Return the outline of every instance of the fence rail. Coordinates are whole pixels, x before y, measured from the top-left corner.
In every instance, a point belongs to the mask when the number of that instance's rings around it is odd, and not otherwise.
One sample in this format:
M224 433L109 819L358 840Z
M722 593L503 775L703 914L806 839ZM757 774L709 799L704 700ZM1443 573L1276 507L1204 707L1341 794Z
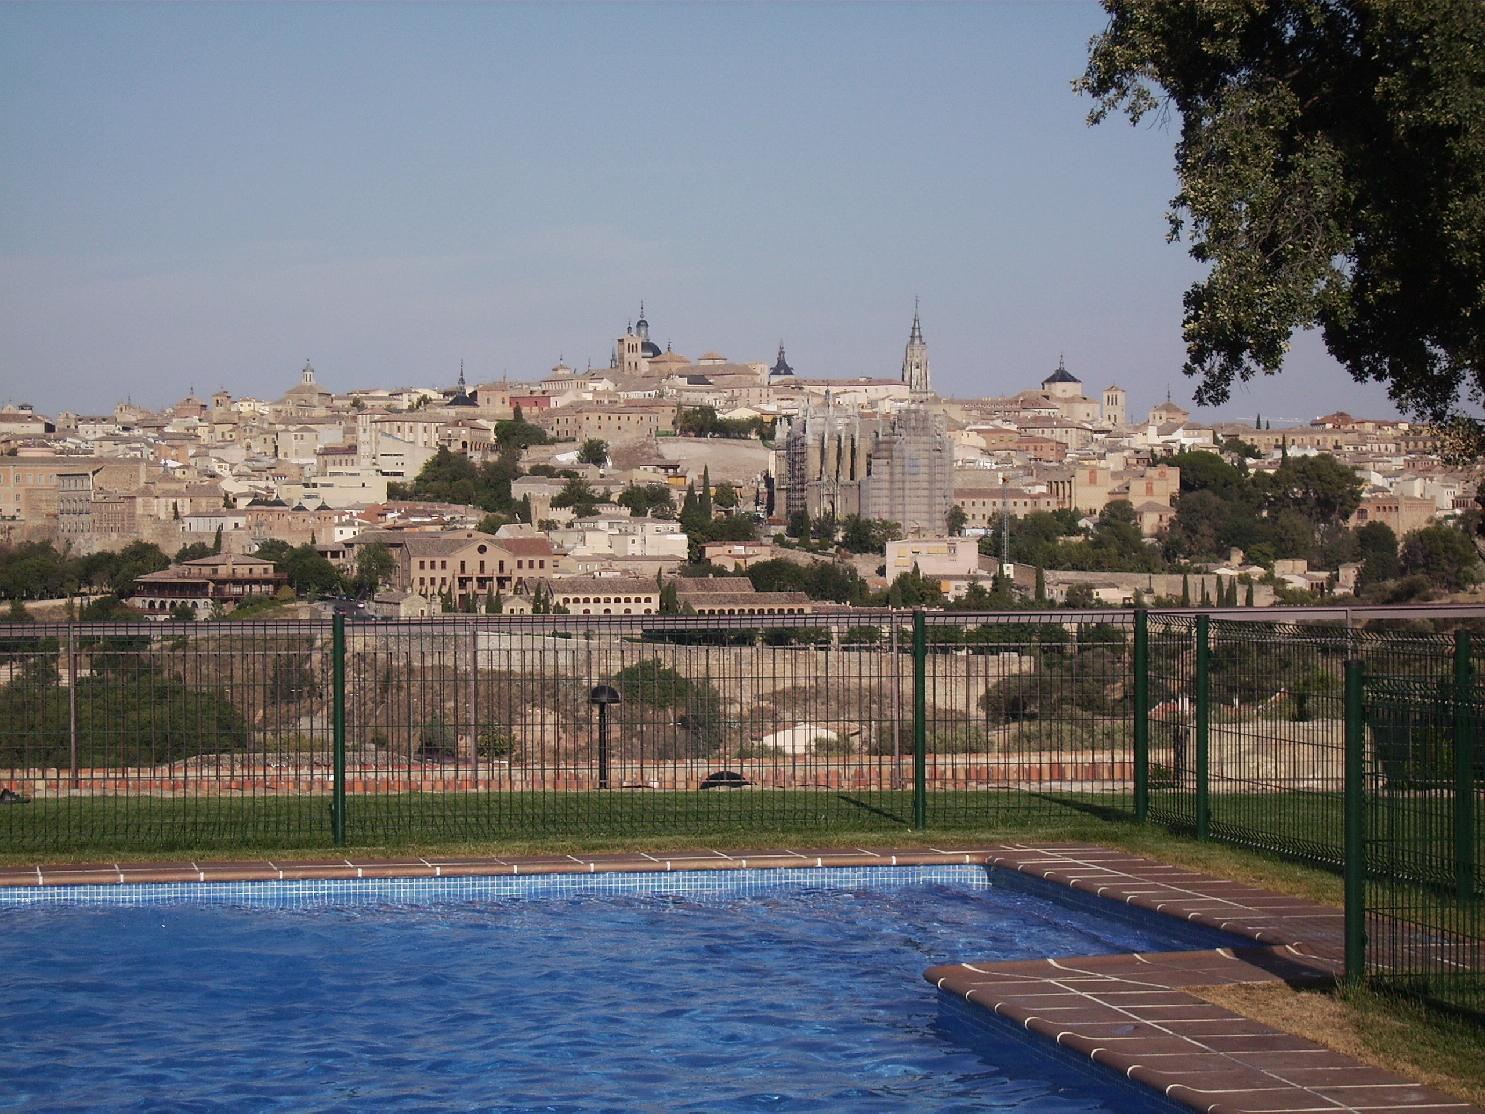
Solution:
M1423 605L1385 608L934 612L844 610L789 616L459 616L389 623L303 622L0 624L0 854L294 849L549 837L975 828L1077 813L1142 820L1343 871L1357 884L1354 966L1377 980L1480 1009L1482 748L1474 742L1485 699L1480 607Z

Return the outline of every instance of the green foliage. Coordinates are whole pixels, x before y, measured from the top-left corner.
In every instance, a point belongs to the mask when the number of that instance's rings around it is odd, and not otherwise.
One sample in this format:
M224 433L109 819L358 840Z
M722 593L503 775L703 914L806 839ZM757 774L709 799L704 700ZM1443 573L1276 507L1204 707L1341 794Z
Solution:
M356 593L362 598L372 596L383 584L392 582L396 568L396 562L388 546L381 542L374 542L367 545L357 546L354 581Z
M439 714L436 714L420 727L418 735L418 756L425 761L441 761L455 757L457 753L457 739L454 732Z
M572 508L577 518L590 517L596 514L599 503L606 499L606 494L597 493L588 482L580 478L568 479L561 491L552 499L551 504L553 508Z
M290 585L299 596L315 598L341 593L345 586L339 571L309 542L296 548L279 539L269 539L259 544L254 556L273 563L278 571L286 575Z
M762 419L726 419L719 416L713 406L700 406L680 409L675 420L676 431L680 436L699 437L716 437L734 439L764 438L771 430L770 424Z
M899 575L891 584L886 593L888 606L902 608L935 607L942 606L944 597L937 583L923 576L915 564L912 569Z
M1089 647L1075 654L1064 653L1060 646L1032 644L1019 649L1033 660L1031 669L1004 677L989 686L979 701L987 726L996 727L1027 721L1066 719L1073 715L1120 716L1132 694L1123 682L1129 667L1122 636L1110 640L1097 636L1090 639Z
M870 553L884 553L888 542L902 538L901 526L894 522L869 519L853 514L845 517L840 523L840 545L849 552L861 554Z
M810 646L829 645L831 640L830 630L823 627L769 627L762 630L761 640L767 646Z
M713 498L717 509L727 512L735 511L738 507L740 501L738 488L730 482L722 481L717 484L713 491Z
M545 443L545 435L541 430L525 423L497 422L497 439L501 447L496 460L477 465L467 457L442 446L427 462L412 483L389 485L389 497L445 502L478 507L484 511L516 516L518 507L511 494L511 483L520 474L517 465L520 451L528 443ZM515 431L505 440L500 439L500 427L512 427Z
M657 482L641 485L630 485L623 490L615 501L629 510L632 517L643 517L668 518L674 516L675 508L670 488L667 484Z
M613 683L626 703L672 715L676 732L660 731L655 741L660 752L670 750L672 756L703 757L716 753L722 738L722 704L720 694L709 681L690 679L655 658L649 658L627 667L614 676Z
M1080 88L1096 100L1093 121L1122 109L1135 122L1151 111L1170 111L1182 126L1175 162L1181 185L1172 203L1171 234L1188 236L1192 256L1208 270L1185 294L1186 372L1199 378L1197 401L1215 405L1229 400L1233 383L1280 371L1293 332L1318 326L1330 351L1358 381L1385 381L1393 398L1409 413L1436 424L1457 421L1478 440L1483 423L1468 410L1482 399L1485 351L1485 7L1476 0L1402 1L1104 0L1111 21L1093 45Z
M1399 543L1394 531L1383 522L1370 522L1356 530L1358 557L1362 563L1360 582L1363 587L1393 579L1401 575L1401 564L1399 558Z
M790 514L786 526L786 533L789 537L801 540L808 538L811 533L811 523L808 513L803 510L796 510Z
M1037 566L1045 569L1142 572L1159 571L1165 566L1158 550L1142 541L1130 504L1116 500L1106 507L1093 530L1086 532L1080 527L1077 514L1069 510L1034 512L1011 520L1009 527L1009 558L1013 563ZM1000 556L1001 519L998 514L978 543L981 554L998 560Z
M169 764L199 754L239 751L247 747L247 723L228 699L218 692L191 688L144 657L130 655L127 669L109 669L77 681L78 764L85 767L136 767ZM57 685L55 666L48 663L49 670L18 677L0 689L0 722L27 724L26 730L0 733L0 766L66 767L70 760L69 699L67 690Z
M1461 591L1480 581L1482 574L1479 557L1470 538L1460 531L1449 526L1435 525L1411 532L1404 538L1400 555L1401 570L1404 575L1423 577L1431 586L1447 591Z
M688 558L691 563L702 561L702 548L706 543L721 541L736 542L757 540L757 524L750 514L733 514L714 517L712 498L708 488L709 472L704 469L702 490L698 492L693 484L688 484L679 514L679 524L689 539Z
M591 438L584 441L577 454L577 459L579 463L599 468L606 467L608 460L608 443L601 439Z
M963 507L956 503L948 511L946 517L946 530L949 536L961 536L969 517Z
M516 740L510 729L499 725L490 725L481 729L476 737L476 754L482 758L508 758L514 753Z
M1164 542L1165 556L1172 561L1213 561L1225 558L1230 548L1241 548L1256 563L1271 564L1274 558L1306 558L1318 567L1334 567L1338 559L1352 559L1346 550L1355 544L1342 526L1360 503L1362 483L1355 471L1326 454L1287 458L1274 472L1245 474L1210 453L1188 452L1169 459L1182 468L1181 491Z
M844 604L861 605L867 601L868 591L866 583L853 566L841 562L818 561L807 564L776 558L753 564L744 572L756 591L796 591L805 593L809 598Z
M212 547L206 543L196 542L184 545L178 549L172 560L177 563L213 556L215 552Z
M496 422L494 432L495 440L501 451L502 456L512 452L516 453L532 446L548 444L551 439L542 429L526 421L518 406L513 419Z

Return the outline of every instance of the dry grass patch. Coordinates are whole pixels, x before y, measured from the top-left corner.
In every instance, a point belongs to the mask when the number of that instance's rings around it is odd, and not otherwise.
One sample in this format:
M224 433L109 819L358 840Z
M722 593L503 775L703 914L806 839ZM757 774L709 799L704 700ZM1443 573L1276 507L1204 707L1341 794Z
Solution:
M1282 984L1244 984L1187 989L1196 996L1277 1029L1303 1037L1366 1064L1394 1072L1480 1106L1485 1106L1485 1029L1414 1003L1364 990L1298 990Z

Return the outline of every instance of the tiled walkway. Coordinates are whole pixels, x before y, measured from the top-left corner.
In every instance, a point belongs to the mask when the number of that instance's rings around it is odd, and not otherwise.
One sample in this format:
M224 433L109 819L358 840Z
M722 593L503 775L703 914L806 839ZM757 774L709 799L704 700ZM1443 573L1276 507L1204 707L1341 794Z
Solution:
M1455 1114L1477 1108L1208 1003L1181 988L1218 983L1327 980L1340 969L1342 920L1340 910L1097 846L1080 844L809 851L771 849L499 858L322 859L314 862L258 860L231 862L105 863L59 866L0 867L0 885L58 885L480 875L972 863L986 863L1234 933L1253 941L1253 946L1202 951L1008 962L974 961L934 967L924 974L939 987L1195 1109L1206 1111L1446 1111Z

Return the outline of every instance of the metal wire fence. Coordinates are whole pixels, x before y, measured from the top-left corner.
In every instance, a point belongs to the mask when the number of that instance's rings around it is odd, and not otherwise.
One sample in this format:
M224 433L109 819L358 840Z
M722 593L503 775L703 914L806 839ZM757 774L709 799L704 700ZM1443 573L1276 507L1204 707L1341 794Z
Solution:
M1131 612L955 613L845 610L808 615L451 617L403 622L177 623L0 626L0 784L13 807L0 807L0 853L281 848L611 835L945 828L1069 810L1132 815Z
M1148 760L1136 775L1146 786L1148 818L1182 831L1285 856L1346 873L1348 881L1348 970L1380 984L1483 1013L1485 846L1480 804L1485 788L1485 759L1476 740L1485 698L1476 640L1468 630L1373 629L1333 623L1236 622L1202 615L1152 615L1148 616L1147 692L1141 729L1149 733Z
M1344 871L1348 890L1348 971L1383 984L1485 1012L1482 970L1485 756L1476 738L1485 710L1484 638L1407 624L1359 627L1348 613L1315 612L1299 623L1273 612L917 612L845 609L806 615L450 617L402 622L271 622L0 625L0 854L279 850L542 838L971 829L1077 815L1139 819Z
M1365 920L1357 929L1365 956L1352 959L1356 972L1368 974L1376 984L1434 999L1485 1016L1485 808L1485 758L1477 734L1485 712L1485 696L1467 637L1457 639L1449 674L1430 669L1399 675L1373 674L1362 662L1356 665L1366 732L1355 732L1363 781L1352 800L1362 851L1354 857Z

